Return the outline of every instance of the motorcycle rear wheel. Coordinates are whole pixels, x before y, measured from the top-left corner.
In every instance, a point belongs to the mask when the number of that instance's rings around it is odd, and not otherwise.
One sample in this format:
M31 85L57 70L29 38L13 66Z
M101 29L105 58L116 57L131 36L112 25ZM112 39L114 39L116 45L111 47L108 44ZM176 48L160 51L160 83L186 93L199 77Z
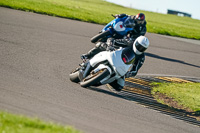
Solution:
M80 85L85 88L90 86L94 86L99 84L101 80L108 76L110 73L108 69L103 69L98 72L97 73L91 72L90 75L89 75L80 82Z
M81 69L77 68L76 69L72 71L69 75L71 81L76 83L80 82L79 75L79 70Z
M101 38L102 39L107 36L110 35L110 31L108 30L104 32L102 32L100 33L91 38L91 42L94 43L98 42Z

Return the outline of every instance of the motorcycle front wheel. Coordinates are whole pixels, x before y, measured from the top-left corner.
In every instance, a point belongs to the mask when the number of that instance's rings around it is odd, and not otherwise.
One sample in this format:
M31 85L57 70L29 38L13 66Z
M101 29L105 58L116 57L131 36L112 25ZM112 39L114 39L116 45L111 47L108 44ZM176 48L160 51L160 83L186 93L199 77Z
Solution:
M76 83L80 82L79 77L79 72L80 68L76 68L76 69L72 71L69 75L71 81Z
M80 83L81 86L86 88L86 87L98 85L102 79L103 79L109 75L110 73L108 69L103 69L101 70L96 73L95 73L92 71L87 77L83 79Z
M111 34L109 30L108 30L104 32L102 32L91 38L91 42L94 43L95 43L101 39L104 39L102 38L106 37Z

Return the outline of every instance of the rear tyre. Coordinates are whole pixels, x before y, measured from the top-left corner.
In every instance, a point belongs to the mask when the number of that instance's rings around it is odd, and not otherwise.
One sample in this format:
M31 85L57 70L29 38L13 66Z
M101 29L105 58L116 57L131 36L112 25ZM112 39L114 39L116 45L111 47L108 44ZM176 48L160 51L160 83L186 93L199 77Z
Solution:
M91 42L94 43L95 43L101 39L102 39L107 36L110 35L110 31L108 29L107 31L100 33L95 36L91 38Z
M91 75L89 75L80 82L80 84L81 86L86 88L87 87L91 86L95 86L99 85L101 80L108 76L110 73L108 69L103 69L99 71L100 72L94 73L93 71L89 74Z
M70 79L71 81L76 83L80 82L79 77L79 72L80 74L79 70L81 69L77 68L69 74Z

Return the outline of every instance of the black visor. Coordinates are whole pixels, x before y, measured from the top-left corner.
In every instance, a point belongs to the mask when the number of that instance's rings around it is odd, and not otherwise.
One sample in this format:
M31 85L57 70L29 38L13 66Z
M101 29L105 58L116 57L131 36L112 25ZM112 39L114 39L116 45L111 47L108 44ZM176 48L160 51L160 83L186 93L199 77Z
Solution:
M125 64L132 64L133 63L135 59L135 55L131 47L126 47L128 48L123 49L122 54L122 59Z
M143 46L137 41L136 41L135 45L136 49L140 52L144 52L147 48L146 48Z

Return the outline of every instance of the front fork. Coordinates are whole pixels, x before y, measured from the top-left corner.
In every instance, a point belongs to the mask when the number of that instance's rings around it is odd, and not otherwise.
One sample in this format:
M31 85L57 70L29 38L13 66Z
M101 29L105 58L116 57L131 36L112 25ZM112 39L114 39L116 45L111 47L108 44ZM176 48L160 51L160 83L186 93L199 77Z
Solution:
M85 69L83 73L83 78L85 78L89 73L91 69L91 66L89 60L87 63L86 61L86 65Z
M81 67L83 68L79 71L82 73L82 77L81 80L85 78L87 76L88 76L91 71L93 67L91 65L89 61L88 60L87 64L84 65L87 67ZM93 70L94 72L95 73L96 73L101 70L104 69L108 69L110 73L111 76L112 71L111 68L106 65L102 64L101 63L98 67ZM107 80L110 76L106 78L105 80Z

